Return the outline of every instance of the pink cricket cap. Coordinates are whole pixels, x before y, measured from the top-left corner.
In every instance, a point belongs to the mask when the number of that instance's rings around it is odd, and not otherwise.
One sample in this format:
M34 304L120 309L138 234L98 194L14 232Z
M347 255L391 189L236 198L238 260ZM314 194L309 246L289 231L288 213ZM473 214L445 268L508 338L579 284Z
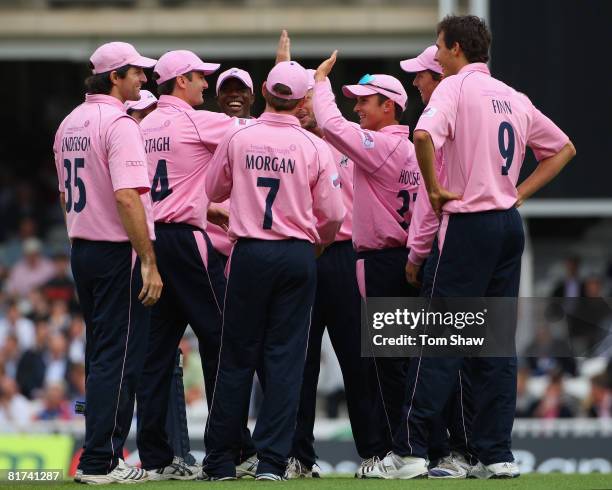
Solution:
M308 76L307 72L300 64L295 61L284 61L275 65L269 73L266 82L266 88L270 94L283 99L290 100L302 99L306 94L309 88ZM284 84L290 88L292 93L289 95L283 95L274 91L273 87L279 83Z
M437 52L437 47L434 45L427 48L415 58L404 60L400 62L400 65L403 70L407 72L416 73L421 71L430 70L440 74L444 73L439 63L434 59Z
M385 96L397 103L404 111L408 97L406 92L400 81L391 75L377 74L371 75L367 74L359 80L358 85L345 85L342 89L344 95L350 98L356 98L360 96L365 96L372 95L377 93Z
M147 90L141 89L140 92L140 99L137 101L133 101L129 100L124 103L126 111L129 110L143 110L147 108L156 103L158 99L156 98L154 94Z
M308 90L313 89L315 85L315 80L314 76L316 72L316 70L312 69L307 69L308 81Z
M157 84L159 85L175 77L194 71L199 71L207 75L214 73L220 66L220 64L214 63L206 63L199 58L195 53L187 50L170 51L161 56L154 68L154 73L158 74Z
M155 64L157 60L141 56L131 44L123 42L111 42L102 45L95 50L89 59L93 66L92 73L95 74L106 73L126 65L130 65L145 68L152 68Z
M242 82L244 85L250 89L251 93L253 93L253 83L251 78L248 72L238 68L234 67L225 71L220 74L217 80L216 87L216 92L218 96L219 90L221 86L226 80L231 78L235 78Z

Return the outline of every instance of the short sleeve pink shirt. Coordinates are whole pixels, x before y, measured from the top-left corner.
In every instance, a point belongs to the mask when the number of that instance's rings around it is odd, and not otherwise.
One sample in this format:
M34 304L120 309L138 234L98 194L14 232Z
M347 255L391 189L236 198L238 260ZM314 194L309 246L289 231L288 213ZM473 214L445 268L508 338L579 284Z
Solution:
M194 109L182 99L168 95L162 95L155 110L142 120L141 127L144 135L153 205L154 220L158 222L190 224L205 230L208 199L204 190L205 177L209 163L218 144L227 132L242 123L248 124L247 120L232 118L224 114Z
M118 99L108 95L88 94L84 103L75 108L62 122L56 134L54 144L54 154L59 183L59 190L65 197L68 234L70 238L118 242L123 242L129 239L118 214L114 192L121 189L136 189L140 194L147 218L150 238L154 239L152 213L143 137L137 122L125 113L124 106Z
M448 202L442 210L446 213L459 213L510 209L517 200L516 186L527 146L532 148L538 160L554 155L568 143L569 139L557 126L539 112L526 96L491 76L486 65L481 62L464 66L458 74L443 79L434 92L427 107L419 119L416 129L427 131L431 137L436 150L443 149L449 191L461 195L462 199Z
M344 216L344 208L340 191L340 178L334 164L330 150L324 141L301 128L297 119L293 116L265 112L253 124L236 130L227 136L216 150L206 181L206 191L213 202L221 202L231 196L229 234L231 239L252 238L267 240L277 240L295 238L317 243L328 243L334 240Z

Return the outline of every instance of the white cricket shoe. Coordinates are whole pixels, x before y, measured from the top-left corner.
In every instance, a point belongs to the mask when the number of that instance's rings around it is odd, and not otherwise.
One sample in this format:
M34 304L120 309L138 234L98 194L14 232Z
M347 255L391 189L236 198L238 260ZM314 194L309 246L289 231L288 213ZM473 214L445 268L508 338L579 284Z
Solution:
M197 477L200 470L200 465L188 465L182 457L175 456L170 464L162 468L148 470L149 480L195 480Z
M458 463L452 455L450 455L440 459L435 467L430 469L428 473L428 477L434 479L464 479L467 477L467 473L466 469L462 467L462 465Z
M366 467L362 470L361 478L390 479L411 479L415 478L426 477L428 473L427 462L424 458L413 457L409 456L405 457L401 457L390 451L382 461Z
M86 484L107 484L114 483L125 484L142 483L148 481L148 472L142 469L127 464L120 458L117 466L109 473L105 475L89 475L81 472L80 476L80 480L74 480Z
M236 467L236 477L239 479L247 476L254 477L256 476L256 472L258 464L258 459L256 456L252 456L241 463Z
M379 457L377 456L373 456L373 457L366 459L363 460L357 469L354 475L355 478L365 478L364 474L365 474L367 468L379 463L380 461Z
M285 475L286 479L314 478L320 478L320 468L315 464L312 468L308 469L306 465L302 464L297 458L289 458L287 469Z
M520 472L515 462L506 462L496 463L488 465L478 462L468 473L467 478L488 479L502 479L515 478L520 476Z

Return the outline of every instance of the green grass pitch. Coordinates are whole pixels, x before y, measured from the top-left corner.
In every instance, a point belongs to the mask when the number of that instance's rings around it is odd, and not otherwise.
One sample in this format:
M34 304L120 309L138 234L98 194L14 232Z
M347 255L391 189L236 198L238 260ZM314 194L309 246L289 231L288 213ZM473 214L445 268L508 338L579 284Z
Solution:
M294 480L282 482L257 482L250 478L235 481L219 482L191 481L183 482L179 481L151 482L129 486L130 489L155 490L175 489L180 490L242 490L251 489L262 490L284 488L288 490L325 489L334 490L368 490L372 489L389 490L412 490L445 488L450 490L487 489L521 490L526 489L567 490L582 489L597 490L612 489L612 474L595 474L568 474L526 475L510 480L372 480L359 480L346 476L330 476L318 480L310 479ZM24 490L30 488L68 488L81 489L88 488L70 481L36 484L26 483L0 482L0 489ZM126 488L114 485L110 488Z

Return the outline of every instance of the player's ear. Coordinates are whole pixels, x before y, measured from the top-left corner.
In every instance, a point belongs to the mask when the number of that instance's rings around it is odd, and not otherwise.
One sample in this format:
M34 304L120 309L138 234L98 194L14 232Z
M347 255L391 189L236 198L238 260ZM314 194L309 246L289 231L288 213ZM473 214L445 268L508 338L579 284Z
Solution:
M452 53L456 56L460 53L462 49L460 44L456 40L451 49Z
M116 85L119 79L119 78L118 74L116 70L112 70L108 75L112 85Z
M266 87L266 82L265 80L262 84L262 95L265 99L267 90Z
M249 98L249 105L251 106L253 105L255 101L255 97L253 93L250 93Z

